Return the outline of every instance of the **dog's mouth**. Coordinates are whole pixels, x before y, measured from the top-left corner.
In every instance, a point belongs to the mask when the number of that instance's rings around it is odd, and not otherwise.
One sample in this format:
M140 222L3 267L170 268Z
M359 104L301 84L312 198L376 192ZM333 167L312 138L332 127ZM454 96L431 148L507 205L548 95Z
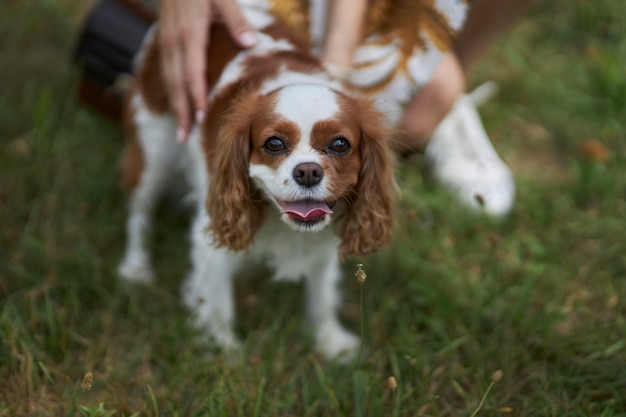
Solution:
M290 202L278 200L278 203L282 209L280 213L287 214L294 223L304 226L311 226L321 222L325 219L326 216L333 213L332 209L336 203L335 201L329 202L310 199L303 199L305 200L288 201Z

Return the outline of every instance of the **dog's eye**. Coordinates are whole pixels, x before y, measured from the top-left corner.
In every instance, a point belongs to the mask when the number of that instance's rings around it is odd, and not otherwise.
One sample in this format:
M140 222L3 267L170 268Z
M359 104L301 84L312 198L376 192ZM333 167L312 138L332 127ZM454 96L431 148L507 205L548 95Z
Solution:
M268 153L275 154L283 152L287 149L285 144L282 139L279 138L275 136L271 136L273 137L268 138L264 144L264 148Z
M347 153L350 149L350 144L346 138L340 137L339 138L335 138L330 144L328 148L328 150L332 153L339 155L343 155Z

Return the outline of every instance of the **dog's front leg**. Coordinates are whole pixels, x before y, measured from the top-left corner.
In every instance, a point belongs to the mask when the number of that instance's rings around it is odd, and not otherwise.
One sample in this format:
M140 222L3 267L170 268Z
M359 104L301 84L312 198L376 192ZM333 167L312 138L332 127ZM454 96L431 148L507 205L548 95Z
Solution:
M327 358L344 362L349 361L355 358L360 344L360 338L343 328L338 319L337 312L340 302L340 297L338 286L340 275L339 262L334 251L320 258L318 262L306 276L307 290L307 309L308 317L314 326L316 350Z
M206 233L207 218L205 213L194 221L192 232L192 270L188 277L183 290L184 303L193 311L195 326L208 333L220 347L227 349L240 348L240 343L234 333L233 328L235 320L235 310L233 290L233 279L238 267L241 263L240 254L231 252L224 248L215 248Z

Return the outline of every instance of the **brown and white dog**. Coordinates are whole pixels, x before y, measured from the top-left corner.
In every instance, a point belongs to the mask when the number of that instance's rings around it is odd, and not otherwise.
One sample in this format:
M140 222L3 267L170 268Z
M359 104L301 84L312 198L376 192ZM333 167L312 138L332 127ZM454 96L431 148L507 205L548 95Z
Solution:
M307 311L314 328L317 351L329 358L355 353L360 340L341 326L337 317L339 298L337 286L340 277L339 258L343 256L364 256L387 243L391 235L394 186L392 160L381 116L370 102L352 95L337 81L328 76L319 62L268 13L258 9L248 13L248 19L259 27L257 46L247 50L240 50L221 26L213 26L207 58L210 109L203 124L195 127L187 144L182 146L175 141L176 124L170 112L158 65L160 53L157 42L148 40L139 60L135 83L126 113L128 140L123 162L124 182L130 192L130 212L127 224L128 243L119 274L127 280L145 282L153 280L149 254L144 245L144 235L149 231L152 213L158 198L174 182L188 181L195 199L195 217L191 232L191 270L183 289L184 302L193 311L196 323L224 348L237 346L238 342L232 328L235 317L232 280L236 272L250 260L266 260L274 269L277 280L297 280L304 277L307 288Z

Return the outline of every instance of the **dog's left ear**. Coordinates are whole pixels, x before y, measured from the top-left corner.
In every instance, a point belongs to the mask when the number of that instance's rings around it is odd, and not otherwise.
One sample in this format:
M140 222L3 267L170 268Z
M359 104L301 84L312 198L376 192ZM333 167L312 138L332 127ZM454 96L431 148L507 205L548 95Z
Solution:
M210 176L207 210L211 219L209 229L217 246L223 246L236 251L248 248L258 230L262 226L264 205L258 191L253 188L248 172L250 151L250 124L254 109L255 96L244 96L236 99L229 109L229 113L222 118L220 127L216 139L216 152L212 163L215 168Z
M382 117L369 101L355 99L356 112L361 130L360 150L361 154L361 168L358 182L355 192L355 200L351 203L344 227L340 252L340 256L364 256L379 249L389 243L392 235L395 186L394 177L394 160L388 143L389 137L387 130L382 126Z

